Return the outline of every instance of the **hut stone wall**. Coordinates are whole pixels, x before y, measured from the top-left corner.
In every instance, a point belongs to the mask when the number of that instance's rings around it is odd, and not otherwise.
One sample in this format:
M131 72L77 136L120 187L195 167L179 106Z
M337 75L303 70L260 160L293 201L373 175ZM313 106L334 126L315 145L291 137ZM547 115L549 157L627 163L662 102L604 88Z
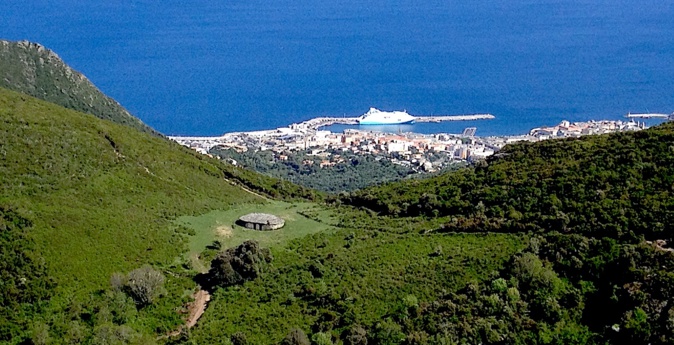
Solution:
M275 230L284 227L284 220L276 216L268 214L258 213L252 213L243 216L239 218L238 223L243 226L249 229L256 230L264 231Z

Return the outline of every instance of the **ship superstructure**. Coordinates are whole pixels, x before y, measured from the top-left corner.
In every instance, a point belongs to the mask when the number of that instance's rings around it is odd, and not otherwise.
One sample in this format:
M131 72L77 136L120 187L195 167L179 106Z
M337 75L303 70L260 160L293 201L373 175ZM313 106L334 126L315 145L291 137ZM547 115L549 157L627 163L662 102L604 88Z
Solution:
M368 112L357 118L358 124L363 125L377 125L400 124L412 123L416 118L404 111L396 111L390 112L384 111L374 108L370 108Z

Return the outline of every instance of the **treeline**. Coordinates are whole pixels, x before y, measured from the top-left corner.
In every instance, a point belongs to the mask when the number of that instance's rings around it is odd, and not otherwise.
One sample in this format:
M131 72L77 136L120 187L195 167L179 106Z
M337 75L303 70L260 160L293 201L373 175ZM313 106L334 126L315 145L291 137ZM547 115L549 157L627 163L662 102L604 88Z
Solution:
M441 230L446 231L500 231L504 232L535 231L558 231L564 233L577 233L595 237L608 237L634 240L643 238L672 240L671 224L674 220L674 199L671 194L674 183L674 125L666 124L646 131L529 143L522 143L506 146L498 155L475 167L427 179L393 183L339 196L332 201L368 208L380 214L398 217L452 217Z
M534 237L526 250L512 257L505 267L486 280L468 284L461 290L434 301L419 303L414 296L407 296L384 320L362 330L371 344L582 344L671 344L674 339L674 307L670 300L674 290L674 257L668 252L645 245L622 244L610 239L590 239L576 235L553 235L544 237Z
M308 188L331 193L337 193L343 191L351 191L370 186L403 179L416 173L412 168L394 164L389 159L379 159L370 155L359 155L340 153L341 162L337 162L333 165L321 167L320 165L324 158L310 155L305 152L301 152L286 155L287 160L275 159L273 151L250 151L239 153L232 149L214 148L211 153L223 159L233 159L241 166L269 176L291 182Z

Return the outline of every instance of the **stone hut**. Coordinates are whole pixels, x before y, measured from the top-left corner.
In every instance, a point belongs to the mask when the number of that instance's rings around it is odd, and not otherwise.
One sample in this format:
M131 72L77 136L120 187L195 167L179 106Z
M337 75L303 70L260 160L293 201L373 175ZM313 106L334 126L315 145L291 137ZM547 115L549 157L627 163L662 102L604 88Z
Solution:
M283 227L285 223L284 220L279 217L270 214L260 213L251 213L240 217L237 223L249 229L266 231L267 230L275 230Z

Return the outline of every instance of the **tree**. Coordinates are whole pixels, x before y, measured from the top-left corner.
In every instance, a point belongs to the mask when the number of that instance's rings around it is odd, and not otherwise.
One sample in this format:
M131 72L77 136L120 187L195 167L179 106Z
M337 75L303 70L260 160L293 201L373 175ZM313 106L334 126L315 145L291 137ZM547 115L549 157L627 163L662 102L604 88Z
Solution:
M333 345L332 339L330 334L328 333L318 332L313 335L311 339L313 344L316 345Z
M223 287L242 283L247 280L253 280L259 276L264 264L270 262L272 258L270 251L259 246L258 242L249 240L236 247L228 249L218 254L215 259L211 262L211 267L208 274L208 283L213 286L221 286Z
M129 273L125 285L125 291L133 298L137 305L142 307L153 303L163 290L163 284L165 279L163 275L160 271L154 269L148 265L134 270Z
M392 319L389 318L379 322L375 327L374 338L378 344L386 345L390 345L401 344L405 340L406 336L402 331L401 326L394 322Z
M282 340L281 345L310 345L310 342L306 334L301 329L297 328L293 328L283 341Z
M248 343L245 333L241 332L237 332L233 334L232 334L230 338L232 344L235 345L247 345Z
M361 326L356 324L351 327L345 334L344 341L345 345L367 345L368 341L367 340L367 331Z

